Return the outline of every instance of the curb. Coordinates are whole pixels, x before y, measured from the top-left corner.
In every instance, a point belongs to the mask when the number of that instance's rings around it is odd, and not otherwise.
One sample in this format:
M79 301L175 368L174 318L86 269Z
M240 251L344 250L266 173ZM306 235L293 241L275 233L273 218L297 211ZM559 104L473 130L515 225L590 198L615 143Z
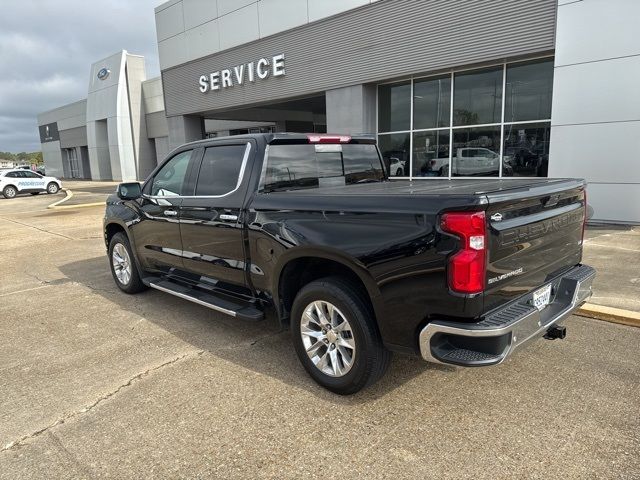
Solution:
M64 188L61 190L65 191L66 196L64 198L57 201L47 206L48 209L52 209L56 207L57 205L66 201L73 197L73 193L71 190L65 189Z
M62 203L67 201L73 197L73 192L68 189L63 189L66 193L66 197L47 206L47 209L68 209L99 206L105 205L105 202L99 202L89 203L74 205L59 205Z
M640 328L640 313L632 311L610 307L603 306L589 303L586 303L575 312L576 315L610 322Z

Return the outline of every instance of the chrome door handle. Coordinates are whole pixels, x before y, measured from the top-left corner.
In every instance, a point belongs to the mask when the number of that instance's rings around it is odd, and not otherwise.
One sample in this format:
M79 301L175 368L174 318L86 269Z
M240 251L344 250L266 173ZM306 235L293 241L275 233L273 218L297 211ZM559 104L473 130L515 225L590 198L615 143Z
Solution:
M178 212L174 210L165 210L164 213L165 216L177 216L178 214Z
M239 220L237 215L224 214L220 214L219 217L220 220L235 221Z

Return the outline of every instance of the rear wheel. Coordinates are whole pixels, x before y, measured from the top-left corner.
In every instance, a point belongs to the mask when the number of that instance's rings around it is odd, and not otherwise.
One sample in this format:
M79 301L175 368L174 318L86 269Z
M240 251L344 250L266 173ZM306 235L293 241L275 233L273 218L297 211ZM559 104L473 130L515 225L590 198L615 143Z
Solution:
M120 289L125 292L130 294L137 293L146 289L146 287L142 281L136 264L133 255L128 239L124 233L120 232L114 235L109 244L109 257L112 274L115 282Z
M6 199L10 199L14 198L17 194L17 190L14 186L8 185L3 190L3 195Z
M291 325L292 339L299 359L310 376L320 385L334 392L342 395L353 394L370 385L382 377L388 366L392 354L383 345L370 308L364 300L364 295L352 284L338 277L328 277L307 284L297 295L292 308Z
M55 194L59 191L59 187L56 183L52 182L47 185L47 193L50 194Z

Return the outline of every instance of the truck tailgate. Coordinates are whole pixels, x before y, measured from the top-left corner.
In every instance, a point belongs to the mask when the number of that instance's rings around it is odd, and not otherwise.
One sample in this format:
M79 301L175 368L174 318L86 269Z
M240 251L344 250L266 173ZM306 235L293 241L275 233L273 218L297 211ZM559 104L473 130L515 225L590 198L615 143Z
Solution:
M586 205L584 180L558 180L542 184L529 184L505 190L482 192L487 196L488 208L486 213L488 225L488 255L484 312L489 311L515 297L540 287L568 269L580 263L582 255L582 238Z

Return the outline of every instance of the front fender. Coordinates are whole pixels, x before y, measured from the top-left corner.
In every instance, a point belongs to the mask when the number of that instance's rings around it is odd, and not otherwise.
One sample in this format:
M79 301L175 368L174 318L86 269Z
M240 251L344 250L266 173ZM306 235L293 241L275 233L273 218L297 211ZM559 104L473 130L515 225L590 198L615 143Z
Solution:
M108 198L103 225L103 231L106 244L107 230L108 225L115 224L122 228L127 236L134 253L137 251L135 247L136 245L135 238L130 227L139 221L139 217L134 209L128 207L122 200L118 199L115 200L113 195Z

